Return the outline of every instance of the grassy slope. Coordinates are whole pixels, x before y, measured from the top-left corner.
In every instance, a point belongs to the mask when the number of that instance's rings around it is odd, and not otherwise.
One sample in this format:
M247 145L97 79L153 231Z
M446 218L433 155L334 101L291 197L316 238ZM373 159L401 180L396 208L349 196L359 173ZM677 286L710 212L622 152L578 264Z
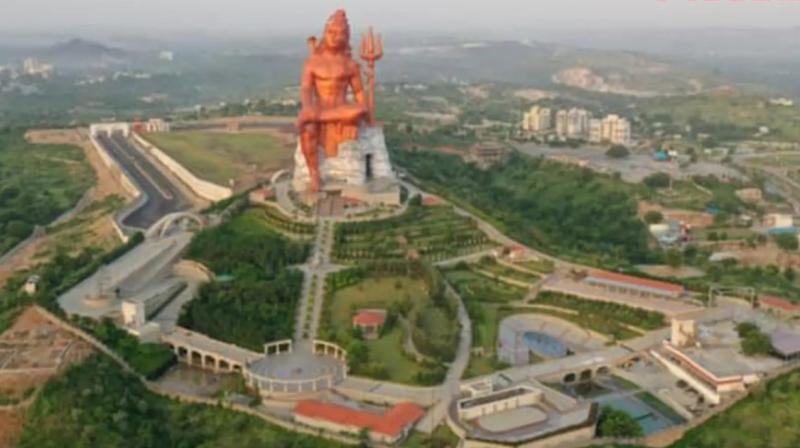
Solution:
M0 132L0 254L6 251L32 233L34 225L46 225L73 206L83 194L95 181L94 173L80 148L67 145L39 145L27 143L20 132Z
M149 133L146 138L199 177L220 185L227 185L230 179L238 179L243 175L253 171L253 164L258 171L277 167L280 163L291 159L292 152L285 144L275 137L267 134L240 134L189 132Z
M215 407L181 403L158 396L146 390L138 380L122 372L119 367L107 358L95 356L48 383L30 410L29 420L19 444L19 448L80 447L114 447L137 448L166 447L333 447L341 445L318 438L292 433L268 424L258 418Z

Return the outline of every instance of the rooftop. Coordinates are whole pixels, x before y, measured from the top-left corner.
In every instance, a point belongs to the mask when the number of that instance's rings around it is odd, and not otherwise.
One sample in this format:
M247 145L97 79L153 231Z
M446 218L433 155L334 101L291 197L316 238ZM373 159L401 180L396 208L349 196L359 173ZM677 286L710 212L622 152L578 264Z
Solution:
M392 437L399 435L404 428L414 423L424 415L424 410L414 403L408 402L397 404L382 415L350 408L340 405L313 400L303 400L298 403L294 410L295 414L310 418L329 421L337 424L356 427L360 429L367 429Z
M381 310L362 310L352 317L352 324L358 326L366 326L370 327L375 326L379 326L384 324L386 317L385 311Z
M673 293L683 293L685 288L681 285L655 280L631 276L614 272L604 271L594 271L586 278L591 278L619 283L624 283L639 287L655 289L661 290Z
M777 297L765 295L761 295L759 298L759 302L761 306L765 306L773 308L777 308L789 312L796 312L800 311L800 305L792 302L788 300Z
M680 353L698 366L712 375L718 380L722 380L733 377L755 373L756 370L746 363L738 353L738 350L731 347L709 348L699 348L691 347L678 349L674 347L670 347L675 351Z
M784 356L793 356L800 353L800 335L782 329L778 329L770 335L772 345L775 351Z

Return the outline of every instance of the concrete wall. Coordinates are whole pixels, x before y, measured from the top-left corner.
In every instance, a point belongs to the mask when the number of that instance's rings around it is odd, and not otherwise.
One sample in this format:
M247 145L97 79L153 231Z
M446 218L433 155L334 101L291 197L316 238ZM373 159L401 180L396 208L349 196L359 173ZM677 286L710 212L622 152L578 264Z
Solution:
M138 133L133 133L134 139L137 143L141 145L161 163L165 166L197 195L205 199L215 202L223 200L232 196L233 192L230 188L224 187L198 178L186 168L163 151L144 139Z
M514 409L525 406L530 406L540 403L543 393L539 390L532 390L524 394L509 398L490 402L475 407L458 410L459 418L463 420L472 420L483 416Z
M666 369L674 376L685 381L691 386L704 396L707 401L716 405L720 403L721 399L719 394L704 383L699 380L675 363L653 350L650 352L652 356L665 366Z
M109 154L96 138L94 133L90 133L90 139L92 144L103 162L120 182L124 190L134 197L134 200L117 213L112 221L113 226L118 236L123 242L127 242L129 238L122 223L127 217L147 201L148 197L136 184L131 178L123 167L117 163L115 159Z

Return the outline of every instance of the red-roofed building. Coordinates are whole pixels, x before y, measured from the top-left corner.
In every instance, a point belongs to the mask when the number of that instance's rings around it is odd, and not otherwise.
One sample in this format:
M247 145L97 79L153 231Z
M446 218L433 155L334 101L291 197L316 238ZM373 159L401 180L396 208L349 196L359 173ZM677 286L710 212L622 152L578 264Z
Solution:
M762 309L785 317L794 318L800 316L800 305L792 302L788 300L777 297L765 295L760 295L759 300L759 305Z
M294 418L296 422L316 428L322 429L337 433L342 432L358 435L364 429L368 430L370 439L382 443L394 444L407 436L413 426L424 414L424 410L414 403L401 403L396 405L383 414L358 410L340 405L313 400L303 400L298 403L294 410Z
M614 272L602 271L594 271L584 278L585 283L595 287L603 288L609 291L635 295L643 297L655 297L673 299L680 298L685 292L685 288L681 285L660 281L631 276Z
M438 196L430 195L425 195L422 200L422 204L425 206L438 206L443 204L443 201Z
M365 309L359 311L352 317L352 326L361 330L365 338L370 339L376 338L385 322L386 318L386 311L378 309Z

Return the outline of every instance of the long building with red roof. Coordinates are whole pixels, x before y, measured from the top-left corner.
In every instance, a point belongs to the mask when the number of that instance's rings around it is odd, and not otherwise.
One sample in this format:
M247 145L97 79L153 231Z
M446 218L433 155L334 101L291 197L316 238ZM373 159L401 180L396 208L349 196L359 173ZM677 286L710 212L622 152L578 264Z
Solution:
M679 298L685 294L685 288L681 285L662 281L643 278L607 271L592 271L584 280L585 283L595 287L599 287L607 289L613 292L619 292L646 297L654 297L671 299L675 299Z
M298 403L294 410L294 420L305 425L338 433L342 432L357 435L366 429L371 439L382 443L393 444L405 438L409 433L414 425L424 414L424 410L416 404L408 402L398 404L382 414L359 410L340 405L314 400L303 400Z
M800 304L794 303L788 300L782 298L766 295L760 295L759 300L759 307L767 311L773 312L780 315L788 317L796 317L800 316Z

